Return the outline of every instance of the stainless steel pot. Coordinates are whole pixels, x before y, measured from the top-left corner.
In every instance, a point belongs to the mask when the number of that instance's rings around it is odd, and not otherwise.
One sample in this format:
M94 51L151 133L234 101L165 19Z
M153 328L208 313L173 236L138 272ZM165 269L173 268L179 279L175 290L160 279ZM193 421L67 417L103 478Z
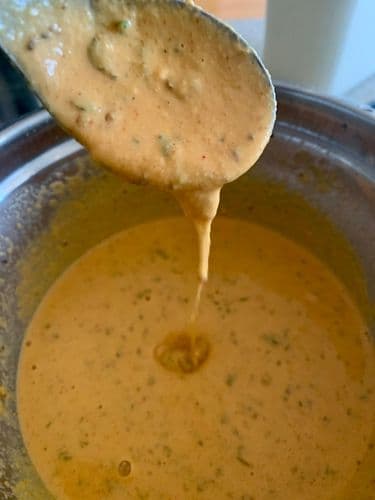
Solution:
M92 164L81 146L66 136L46 112L39 112L18 122L0 134L0 498L42 498L46 495L35 474L24 449L18 425L15 399L17 361L25 328L39 301L53 280L74 260L88 248L116 231L147 220L178 212L178 208L170 195L144 187L124 184L122 180ZM370 115L329 100L286 87L279 87L277 91L279 108L277 124L271 141L260 161L247 175L224 189L221 211L231 216L244 218L270 226L303 244L327 263L345 283L372 327L375 292L375 121Z

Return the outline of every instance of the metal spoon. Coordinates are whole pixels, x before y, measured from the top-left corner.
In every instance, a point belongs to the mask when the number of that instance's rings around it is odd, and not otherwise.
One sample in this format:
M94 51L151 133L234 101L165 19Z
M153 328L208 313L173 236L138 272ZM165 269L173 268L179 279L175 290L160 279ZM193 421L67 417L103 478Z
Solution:
M100 19L100 12L102 7L109 3L105 0L46 0L42 2L38 0L0 0L0 46L5 52L13 63L21 70L33 90L46 107L55 117L65 129L76 135L69 124L60 115L56 116L56 111L53 101L45 95L43 82L41 84L41 65L47 66L47 75L52 76L57 64L59 47L55 47L56 53L43 60L37 60L32 52L42 40L58 35L62 28L59 21L63 12L73 5L81 14L81 25L95 22L96 17ZM189 12L192 26L197 17L203 19L216 27L218 32L231 38L233 45L240 47L248 53L248 60L257 65L264 77L263 82L265 90L273 102L275 112L276 106L274 91L269 74L255 52L240 35L231 28L213 16L209 14L188 0L128 0L125 4L134 6L147 4L160 5L178 8L182 11ZM81 42L77 33L76 50L87 51L87 46ZM274 117L270 122L270 128L272 128ZM34 62L30 65L30 59L34 58ZM40 29L44 20L44 29ZM106 68L100 68L105 72ZM122 28L126 30L126 25Z
M201 282L207 281L211 223L216 215L222 186L240 176L255 163L269 140L275 118L275 94L269 75L256 54L238 34L218 20L192 4L179 0L31 0L0 0L0 44L25 75L42 101L63 127L88 148L93 158L133 182L148 183L174 192L185 213L193 220L198 234L200 259L199 276ZM200 287L195 301L199 304Z

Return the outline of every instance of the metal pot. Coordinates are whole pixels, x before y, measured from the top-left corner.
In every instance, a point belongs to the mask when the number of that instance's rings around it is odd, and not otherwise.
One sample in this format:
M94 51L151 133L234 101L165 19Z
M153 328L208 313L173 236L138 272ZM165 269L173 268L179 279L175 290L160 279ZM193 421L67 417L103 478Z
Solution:
M129 185L105 170L93 165L80 145L65 135L46 112L37 112L0 133L0 495L2 499L47 497L27 456L19 429L16 410L16 377L18 356L25 328L41 298L56 277L73 261L89 248L114 232L150 219L162 217L180 211L171 196L146 187ZM375 122L370 115L329 100L290 88L279 87L277 91L279 111L276 127L271 141L260 161L248 174L224 189L221 211L230 216L252 220L272 227L304 245L328 264L348 287L371 326L373 322L373 304L375 295Z

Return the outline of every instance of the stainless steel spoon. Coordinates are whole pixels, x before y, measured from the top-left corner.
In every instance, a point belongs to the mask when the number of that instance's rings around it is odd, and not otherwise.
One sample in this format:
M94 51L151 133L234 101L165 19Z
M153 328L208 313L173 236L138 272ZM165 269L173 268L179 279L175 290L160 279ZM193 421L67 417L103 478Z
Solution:
M222 186L243 174L255 163L269 140L275 118L275 94L269 75L256 54L237 33L195 5L179 0L15 0L0 0L0 44L25 75L42 101L63 127L87 147L94 159L133 182L148 183L164 189L173 190L184 211L194 222L198 233L200 258L199 277L202 282L207 281L211 223L216 214Z

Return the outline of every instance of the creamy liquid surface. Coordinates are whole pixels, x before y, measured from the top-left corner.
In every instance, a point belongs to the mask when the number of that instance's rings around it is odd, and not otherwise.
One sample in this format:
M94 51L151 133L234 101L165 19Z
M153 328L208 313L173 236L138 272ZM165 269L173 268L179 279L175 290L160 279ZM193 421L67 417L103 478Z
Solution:
M173 191L187 214L194 220L199 237L200 259L199 276L204 282L207 278L211 222L217 211L221 186L241 175L255 163L269 139L275 117L274 91L268 75L252 51L229 30L218 27L217 23L190 4L160 0L152 1L134 0L130 2L114 0L56 0L13 2L2 0L0 4L0 42L16 57L47 106L68 131L87 147L92 157L133 182L147 183Z
M346 488L369 449L373 447L375 354L362 318L342 285L324 265L301 247L262 227L220 217L216 222L210 279L202 299L202 309L195 329L210 346L207 357L196 372L184 375L166 369L155 360L155 348L168 333L183 330L195 283L196 249L192 232L185 218L173 218L141 225L120 233L91 250L67 270L46 295L29 326L20 359L18 381L18 410L23 435L31 457L42 479L57 499L257 499L294 499L371 498L359 495L345 497Z

